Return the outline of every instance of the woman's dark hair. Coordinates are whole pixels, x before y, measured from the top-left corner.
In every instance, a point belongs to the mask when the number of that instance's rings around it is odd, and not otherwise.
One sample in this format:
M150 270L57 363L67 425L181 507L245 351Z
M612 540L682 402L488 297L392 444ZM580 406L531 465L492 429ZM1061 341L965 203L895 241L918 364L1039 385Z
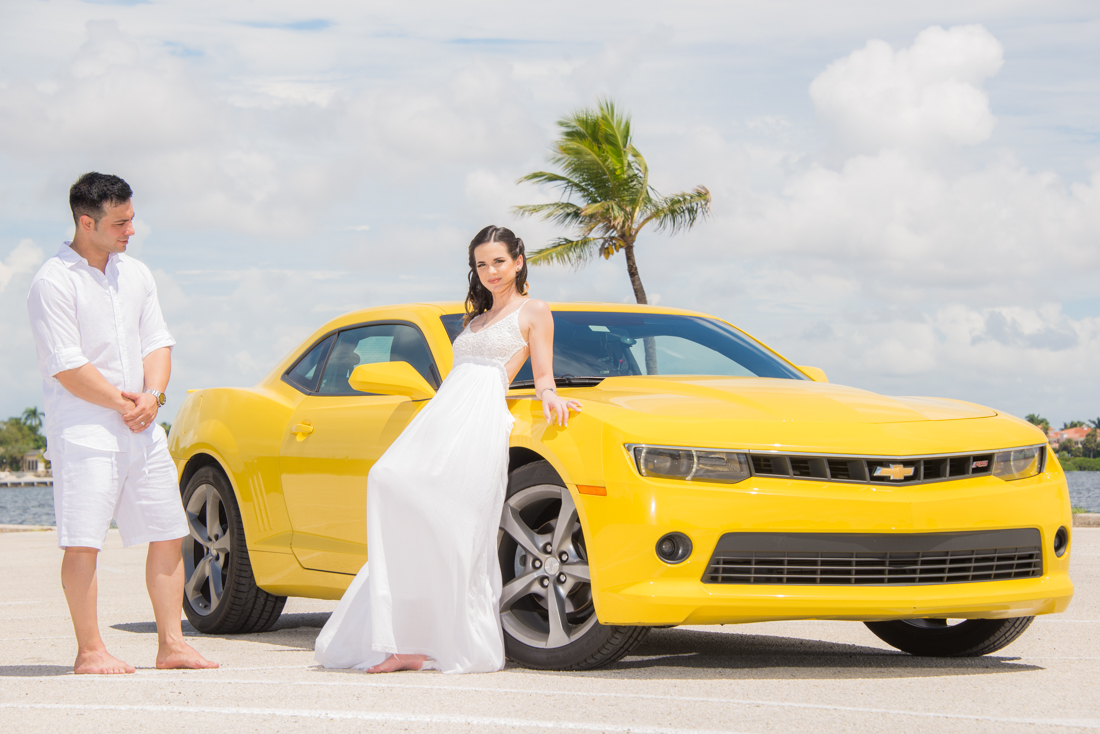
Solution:
M95 172L90 172L81 176L70 189L69 198L74 221L78 224L81 216L90 216L97 224L105 214L108 207L115 207L132 199L132 190L124 180L117 176Z
M527 276L527 263L523 241L507 228L490 225L484 228L474 237L469 246L469 289L465 304L464 326L481 314L486 312L491 308L493 301L492 293L482 285L477 273L474 251L479 245L495 242L506 246L510 255L514 259L523 258L523 264L515 279L515 286L518 293L525 296L528 291L526 280Z

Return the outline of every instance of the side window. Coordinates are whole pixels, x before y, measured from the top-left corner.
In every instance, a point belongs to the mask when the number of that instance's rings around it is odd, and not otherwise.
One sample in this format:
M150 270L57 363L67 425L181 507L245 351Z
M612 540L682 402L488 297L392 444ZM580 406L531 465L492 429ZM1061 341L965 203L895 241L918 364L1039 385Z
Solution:
M459 334L463 331L464 327L463 322L464 314L445 314L440 317L441 321L448 334L448 336L452 344Z
M352 389L348 381L353 370L359 365L382 362L401 361L407 362L423 376L430 384L438 386L435 367L425 339L417 329L403 324L379 324L346 330L338 334L317 392L324 395L359 395L363 394Z
M329 336L314 347L301 358L285 375L286 380L304 391L311 392L315 391L327 355L335 337Z

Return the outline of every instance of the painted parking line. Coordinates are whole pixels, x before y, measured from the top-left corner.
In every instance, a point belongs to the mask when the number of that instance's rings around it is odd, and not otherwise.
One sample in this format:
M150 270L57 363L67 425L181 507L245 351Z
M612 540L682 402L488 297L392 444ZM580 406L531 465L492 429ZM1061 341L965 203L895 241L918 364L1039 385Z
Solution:
M297 686L373 688L386 689L419 689L436 691L536 695L544 699L554 696L577 696L586 698L651 700L655 701L767 707L923 718L997 723L1068 727L1100 730L1100 719L1058 719L990 716L927 711L906 710L804 703L767 700L741 699L700 696L673 696L667 695L563 690L545 688L529 689L477 686L398 683L368 680L358 681L323 681L219 678L213 675L192 675L172 677L156 676L158 682L169 681L175 683L190 682L208 685L215 682L238 685L258 685L269 687L281 684ZM95 681L130 682L142 679L129 676L105 676ZM67 680L90 680L83 677L73 676ZM142 681L149 682L155 679L150 677ZM642 731L635 728L627 727L631 731Z
M0 703L0 709L68 711L84 712L103 711L146 713L203 713L220 715L269 716L273 717L431 724L457 724L477 726L494 726L513 729L529 728L571 731L619 732L634 734L732 734L728 731L653 727L598 723L520 719L512 718L431 714L410 714L395 712L328 711L305 709L244 708L218 707L134 705L29 704Z

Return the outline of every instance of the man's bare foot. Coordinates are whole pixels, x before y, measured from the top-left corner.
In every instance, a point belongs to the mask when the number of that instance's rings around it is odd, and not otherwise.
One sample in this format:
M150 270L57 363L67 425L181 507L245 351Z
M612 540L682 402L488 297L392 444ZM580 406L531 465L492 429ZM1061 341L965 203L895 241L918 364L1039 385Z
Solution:
M101 650L78 654L74 666L74 674L131 674L135 673L135 668L111 655L105 650Z
M373 673L378 673L393 672L405 670L417 671L420 670L423 664L428 658L424 655L403 655L395 654L388 657L381 663L366 670L366 672Z
M157 651L156 668L161 669L213 669L219 667L218 663L209 661L187 644L183 643L173 648L163 648Z

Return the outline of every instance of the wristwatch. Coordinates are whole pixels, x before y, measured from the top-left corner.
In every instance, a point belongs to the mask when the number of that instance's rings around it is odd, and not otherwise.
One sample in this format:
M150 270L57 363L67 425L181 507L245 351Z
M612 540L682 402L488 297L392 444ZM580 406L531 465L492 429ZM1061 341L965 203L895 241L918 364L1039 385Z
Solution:
M158 406L163 406L166 401L166 397L164 393L153 389L147 389L145 392L152 395L156 398Z

